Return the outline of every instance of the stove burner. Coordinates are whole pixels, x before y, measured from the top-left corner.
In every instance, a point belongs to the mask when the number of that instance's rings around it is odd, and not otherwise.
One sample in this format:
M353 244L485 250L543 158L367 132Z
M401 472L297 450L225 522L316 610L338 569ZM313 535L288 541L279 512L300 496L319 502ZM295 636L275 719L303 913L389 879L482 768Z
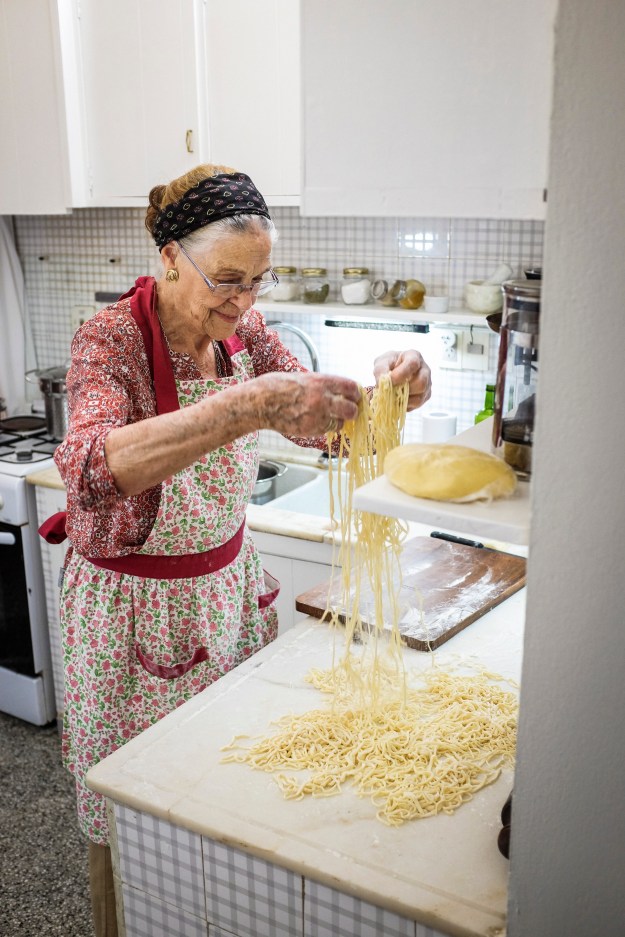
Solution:
M60 442L52 439L46 432L8 433L0 431L0 474L2 470L2 463L25 464L38 462L51 458ZM1 425L7 421L0 421Z

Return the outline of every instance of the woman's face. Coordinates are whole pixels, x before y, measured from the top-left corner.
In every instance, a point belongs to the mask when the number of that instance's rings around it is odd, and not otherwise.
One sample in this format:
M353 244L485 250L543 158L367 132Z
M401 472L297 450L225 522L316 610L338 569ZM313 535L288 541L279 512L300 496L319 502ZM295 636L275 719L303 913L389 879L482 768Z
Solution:
M233 335L243 314L251 308L256 298L255 294L248 290L223 297L211 290L198 271L176 244L169 244L163 250L163 258L166 268L175 264L180 279L172 285L169 294L178 314L193 331L200 331L213 339L222 340ZM228 235L213 242L203 254L195 251L190 255L199 269L213 283L252 284L271 268L271 236L264 230L255 230Z

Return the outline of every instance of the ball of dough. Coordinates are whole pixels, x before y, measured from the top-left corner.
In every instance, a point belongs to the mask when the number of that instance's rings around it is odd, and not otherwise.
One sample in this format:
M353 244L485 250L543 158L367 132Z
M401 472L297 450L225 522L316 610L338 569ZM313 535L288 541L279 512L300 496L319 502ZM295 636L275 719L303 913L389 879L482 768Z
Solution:
M398 488L414 497L457 502L467 502L477 500L488 500L510 496L516 489L517 479L513 470L500 458L478 450L453 444L425 444L414 443L396 447L387 454L384 464L384 472L389 481Z

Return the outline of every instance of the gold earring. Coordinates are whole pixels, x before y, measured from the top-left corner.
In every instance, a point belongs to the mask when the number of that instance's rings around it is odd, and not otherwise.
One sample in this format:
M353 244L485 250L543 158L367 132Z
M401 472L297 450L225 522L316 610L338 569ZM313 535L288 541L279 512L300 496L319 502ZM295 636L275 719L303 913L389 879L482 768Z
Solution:
M169 269L166 273L165 277L167 281L172 282L176 282L179 278L179 272L175 269Z

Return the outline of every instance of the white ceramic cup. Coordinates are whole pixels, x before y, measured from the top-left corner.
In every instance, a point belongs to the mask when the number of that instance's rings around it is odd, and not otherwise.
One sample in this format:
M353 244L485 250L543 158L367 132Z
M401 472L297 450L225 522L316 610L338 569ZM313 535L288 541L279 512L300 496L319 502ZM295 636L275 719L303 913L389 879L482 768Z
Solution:
M442 295L430 295L426 293L424 300L424 310L428 313L444 313L448 311L449 307L449 300L448 296Z

